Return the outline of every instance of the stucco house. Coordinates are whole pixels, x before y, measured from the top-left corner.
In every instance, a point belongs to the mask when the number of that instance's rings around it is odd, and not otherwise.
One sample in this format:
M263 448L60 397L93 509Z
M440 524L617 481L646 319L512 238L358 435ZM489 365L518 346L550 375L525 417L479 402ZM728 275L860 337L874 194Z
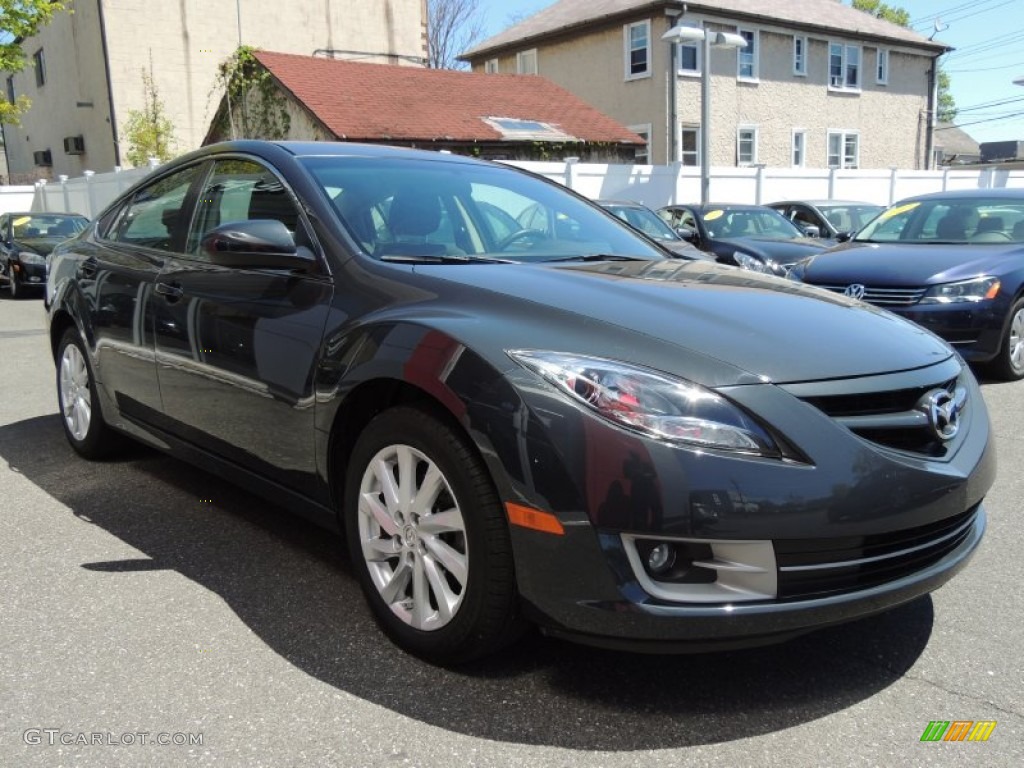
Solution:
M258 51L254 59L270 76L267 87L253 88L243 104L222 99L204 143L242 137L251 138L381 143L447 151L492 159L519 160L560 159L572 155L586 161L627 161L644 142L639 136L547 78L509 74L497 77L462 71L403 67Z
M676 0L562 0L466 51L461 56L476 72L538 74L553 80L647 138L649 147L638 154L639 162L699 164L702 71L709 65L711 94L710 151L713 166L764 165L775 167L926 168L932 160L935 62L949 47L834 0L722 0L715 2L680 2ZM661 40L666 31L679 24L742 35L745 48L712 49L710 62L704 62L700 43L673 45ZM673 139L670 99L676 97L677 131Z
M33 103L19 126L3 125L11 178L24 180L81 175L82 171L106 172L126 163L123 130L128 112L143 108L142 71L151 71L156 88L174 125L178 152L199 147L219 99L216 84L218 66L242 44L288 52L328 55L420 67L426 62L426 0L246 0L242 3L202 0L159 2L155 0L75 0L72 13L61 13L35 36L21 42L30 64L23 72L6 75L6 96L11 100L24 93Z

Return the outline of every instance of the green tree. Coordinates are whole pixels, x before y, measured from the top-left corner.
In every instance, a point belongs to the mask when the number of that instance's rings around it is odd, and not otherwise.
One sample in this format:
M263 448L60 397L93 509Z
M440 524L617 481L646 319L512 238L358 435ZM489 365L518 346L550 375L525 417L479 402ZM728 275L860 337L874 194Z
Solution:
M146 164L151 156L163 163L172 158L177 141L174 135L174 125L167 115L166 110L153 80L151 64L149 73L145 68L141 70L143 87L144 107L140 110L129 110L123 133L124 139L128 146L126 158L131 164L138 167Z
M906 10L895 6L891 6L878 0L852 0L852 7L870 14L876 17L904 27L909 27L910 15ZM939 121L952 123L955 119L958 111L950 89L950 78L940 65L938 71L938 99L936 116Z
M0 71L11 73L20 72L26 67L27 61L22 45L23 40L33 36L43 27L50 23L56 13L67 11L65 2L48 0L0 0ZM18 124L21 116L29 108L31 101L22 94L14 104L0 97L0 123Z

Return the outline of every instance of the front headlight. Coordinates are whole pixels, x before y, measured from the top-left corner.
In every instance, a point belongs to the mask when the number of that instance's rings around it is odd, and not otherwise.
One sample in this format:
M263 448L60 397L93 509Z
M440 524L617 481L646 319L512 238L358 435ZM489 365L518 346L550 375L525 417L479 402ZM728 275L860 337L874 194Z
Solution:
M770 265L746 253L737 251L733 253L733 257L737 264L742 268L757 272L769 274L774 274Z
M18 258L23 264L30 265L45 265L45 257L37 253L30 251L24 250L19 253Z
M971 302L977 302L994 298L998 293L1001 286L1000 279L993 277L982 277L969 280L937 285L929 289L920 301L921 304L947 304Z
M516 362L539 375L576 401L616 425L652 438L699 448L713 448L774 457L782 456L778 446L765 429L738 407L715 392L688 381L650 370L607 359L547 351L513 350L507 353Z

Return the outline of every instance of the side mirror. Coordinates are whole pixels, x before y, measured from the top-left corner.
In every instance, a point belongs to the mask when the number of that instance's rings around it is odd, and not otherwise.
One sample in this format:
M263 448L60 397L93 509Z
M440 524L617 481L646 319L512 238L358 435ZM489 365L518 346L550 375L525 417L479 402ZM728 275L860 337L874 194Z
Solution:
M693 243L697 238L697 234L695 230L687 227L679 226L675 230L679 237L688 242Z
M838 232L835 237L835 241L842 243L851 240L855 233L854 231L846 231L842 232Z
M266 219L257 219L226 223L210 231L201 241L201 248L213 264L226 267L301 270L310 270L315 264L315 256L306 248L296 246L293 235L281 221Z
M800 228L806 237L817 238L821 235L819 227L814 225L805 225Z

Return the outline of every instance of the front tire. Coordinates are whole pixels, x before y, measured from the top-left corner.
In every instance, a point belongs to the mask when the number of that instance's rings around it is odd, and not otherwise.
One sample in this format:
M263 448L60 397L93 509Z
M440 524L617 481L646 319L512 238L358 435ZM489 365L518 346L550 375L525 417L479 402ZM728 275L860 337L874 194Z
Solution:
M58 347L57 362L57 389L61 420L66 437L74 450L85 458L93 460L107 456L121 444L121 438L105 422L100 409L94 377L85 348L76 329L67 329Z
M24 289L20 286L20 282L11 264L8 264L8 282L10 294L13 300L17 300L21 298L24 293Z
M1018 298L1010 309L1008 326L998 355L993 362L993 372L1001 379L1012 381L1024 378L1024 298Z
M411 407L397 407L376 416L360 435L350 458L345 487L344 523L350 555L366 599L380 627L398 646L435 664L458 664L489 654L515 640L521 629L515 586L510 537L504 514L483 463L464 437L433 415Z

